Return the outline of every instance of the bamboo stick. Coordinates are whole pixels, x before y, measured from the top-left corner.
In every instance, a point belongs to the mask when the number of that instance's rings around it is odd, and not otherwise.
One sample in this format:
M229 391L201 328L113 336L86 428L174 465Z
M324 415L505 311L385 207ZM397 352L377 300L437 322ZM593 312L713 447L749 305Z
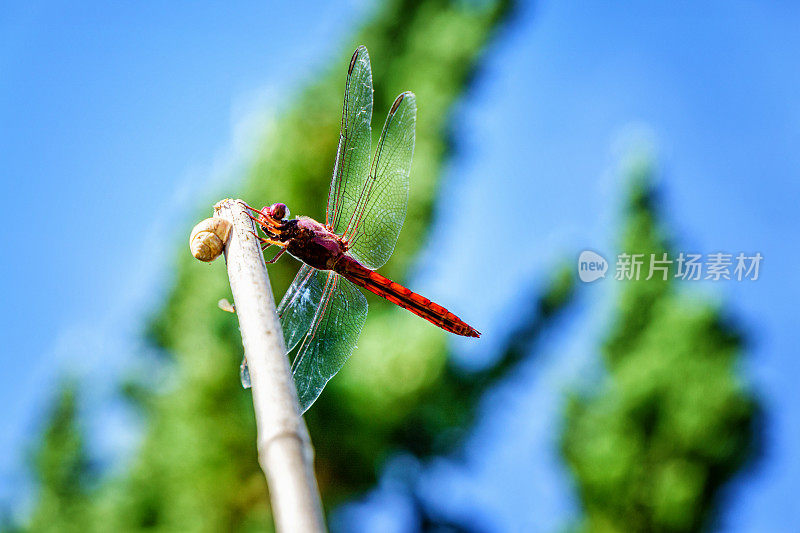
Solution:
M313 452L307 428L301 416L281 329L262 252L257 241L250 232L256 229L240 201L225 199L215 206L215 215L232 222L229 240L224 249L230 283L249 368L258 434L257 445L260 464L267 478L277 532L321 532L325 529L321 503L313 470Z

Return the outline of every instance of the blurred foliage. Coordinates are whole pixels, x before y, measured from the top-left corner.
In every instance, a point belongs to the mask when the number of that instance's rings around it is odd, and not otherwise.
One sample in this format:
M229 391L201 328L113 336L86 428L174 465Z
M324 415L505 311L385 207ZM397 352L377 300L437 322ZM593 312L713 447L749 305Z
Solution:
M206 266L193 261L181 242L173 288L164 307L151 322L148 335L165 356L156 369L126 382L123 392L140 411L146 427L139 450L125 471L97 485L77 417L75 384L64 385L33 461L41 486L27 531L129 531L147 529L170 531L264 531L272 528L266 485L256 457L254 418L250 396L237 382L242 349L235 316L219 311L215 302L230 295L223 261ZM598 391L569 396L561 449L574 474L585 512L584 529L595 531L694 531L710 526L720 489L754 452L758 406L737 374L743 340L718 307L678 290L675 283L654 280L622 283L615 320L601 350L608 376ZM355 44L366 43L371 55L375 89L374 136L395 96L407 88L417 93L419 111L408 215L394 255L382 272L402 282L430 227L441 170L449 149L447 123L453 105L468 84L488 39L509 13L509 2L391 1L382 6L318 81L303 90L266 132L245 181L222 193L259 205L283 201L295 212L322 219L336 147L347 61ZM497 358L485 369L466 373L450 361L446 333L369 293L370 313L355 354L306 415L315 449L318 484L329 509L373 487L388 457L410 453L420 461L458 450L474 421L478 402L486 390L513 372L571 301L576 286L573 266L561 266L544 288L534 287L522 297ZM624 252L651 254L669 250L665 231L657 223L650 165L642 161L633 167L622 242ZM475 526L435 515L415 489L412 474L407 481L419 529L469 530ZM277 295L286 289L299 265L286 258L269 268ZM197 218L208 215L212 199ZM468 320L470 310L457 310Z
M658 274L648 281L625 281L621 287L613 326L601 352L609 375L600 390L588 395L573 394L568 402L561 450L574 474L585 513L584 529L601 532L642 531L698 531L711 527L720 489L753 453L756 441L757 403L737 373L743 344L740 334L726 319L719 308L676 289L673 270L665 282ZM651 165L644 159L631 165L631 189L626 208L621 250L627 253L660 254L668 250L665 233L657 221Z
M142 445L124 473L102 483L86 504L81 522L83 530L120 531L151 529L174 531L268 530L272 527L265 481L257 463L255 429L250 393L241 388L237 374L243 350L235 316L219 311L215 302L231 294L222 260L206 266L192 259L181 242L173 289L149 328L149 338L165 353L161 368L133 378L124 389L146 422ZM233 185L221 195L244 198L254 206L283 201L293 212L323 219L338 134L347 63L356 44L366 44L370 53L375 87L373 133L377 136L394 97L404 89L416 92L419 110L408 214L394 256L381 272L401 282L424 240L431 221L441 169L450 148L447 125L453 104L465 90L489 38L510 11L509 0L473 2L391 0L378 8L372 19L340 53L332 54L330 69L316 82L302 90L260 140L259 151L242 185ZM449 364L446 333L397 307L369 294L370 313L357 350L338 377L331 382L306 417L316 452L316 470L324 502L329 508L373 486L386 458L402 449L422 457L449 449L470 426L479 396L502 372L466 376ZM276 295L282 294L299 266L295 261L284 259L269 268ZM41 529L62 519L40 500L31 530ZM208 216L213 199L197 217ZM468 319L469 310L458 311ZM39 468L42 480L48 472Z
M36 470L39 474L39 496L37 508L31 518L30 526L32 530L41 531L77 532L85 530L87 522L86 512L91 484L92 470L78 418L75 382L67 382L62 385L60 393L48 418L49 422L45 429L41 442L33 460Z
M230 295L223 261L206 266L192 259L181 242L173 289L150 325L149 337L165 356L153 369L130 379L122 391L139 410L146 426L141 445L125 471L95 484L76 414L75 385L64 386L34 460L41 491L26 530L132 531L146 529L169 531L264 531L272 528L266 484L257 462L255 429L250 392L242 389L237 378L242 349L236 317L219 310L215 302ZM719 488L741 467L753 449L757 405L735 373L743 341L718 308L678 292L673 283L655 281L625 282L613 327L602 349L609 377L598 392L570 395L562 441L563 452L575 476L586 514L584 528L595 531L690 531L709 525ZM345 49L332 56L330 69L298 95L265 133L244 182L220 193L259 205L282 201L294 212L322 219L336 148L347 61L356 44L366 44L371 55L375 90L373 132L376 137L394 96L407 88L416 92L419 108L408 215L393 257L381 272L401 282L422 245L431 222L442 168L450 147L447 125L453 105L466 88L489 38L510 12L509 0L473 2L392 0L383 5ZM481 370L466 373L450 361L446 333L369 293L370 313L355 354L306 415L315 450L318 481L327 510L372 488L387 458L409 454L421 461L457 450L474 421L477 404L486 390L516 370L571 301L575 287L574 266L561 266L544 288L535 287L522 296L523 309L507 314L515 319L494 363ZM634 167L623 242L624 251L650 254L669 249L663 231L656 222L649 165ZM474 526L437 516L416 492L411 474L408 490L420 530L470 530ZM299 265L287 258L270 267L270 278L278 296L286 289ZM214 197L196 218L207 217ZM456 310L469 321L470 310Z

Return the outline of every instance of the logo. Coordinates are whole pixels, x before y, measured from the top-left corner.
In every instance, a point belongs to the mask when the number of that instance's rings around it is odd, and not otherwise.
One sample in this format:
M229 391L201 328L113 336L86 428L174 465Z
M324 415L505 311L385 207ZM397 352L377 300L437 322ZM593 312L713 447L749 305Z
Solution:
M592 251L586 250L580 253L578 261L578 271L580 280L587 283L592 282L600 278L605 277L605 274L608 269L608 263L602 256Z

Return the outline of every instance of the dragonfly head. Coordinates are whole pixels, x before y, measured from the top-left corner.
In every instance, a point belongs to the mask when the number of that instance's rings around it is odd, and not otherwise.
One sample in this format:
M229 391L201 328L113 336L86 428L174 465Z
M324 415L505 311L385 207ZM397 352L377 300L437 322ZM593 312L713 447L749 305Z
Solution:
M289 215L289 211L285 204L281 203L276 203L269 206L264 206L258 213L258 217L253 217L261 228L269 237L278 238L283 229L288 222L284 219Z
M289 210L285 204L281 203L276 203L269 206L264 206L261 211L266 214L275 221L278 222L282 221L289 216Z

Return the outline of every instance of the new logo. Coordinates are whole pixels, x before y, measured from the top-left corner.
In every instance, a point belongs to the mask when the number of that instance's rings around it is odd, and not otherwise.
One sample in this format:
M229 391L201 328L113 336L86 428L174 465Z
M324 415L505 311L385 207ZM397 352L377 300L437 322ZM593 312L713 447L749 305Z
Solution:
M580 280L587 283L592 282L600 278L604 277L608 267L608 262L600 255L590 250L586 250L580 253L578 260L578 271Z

